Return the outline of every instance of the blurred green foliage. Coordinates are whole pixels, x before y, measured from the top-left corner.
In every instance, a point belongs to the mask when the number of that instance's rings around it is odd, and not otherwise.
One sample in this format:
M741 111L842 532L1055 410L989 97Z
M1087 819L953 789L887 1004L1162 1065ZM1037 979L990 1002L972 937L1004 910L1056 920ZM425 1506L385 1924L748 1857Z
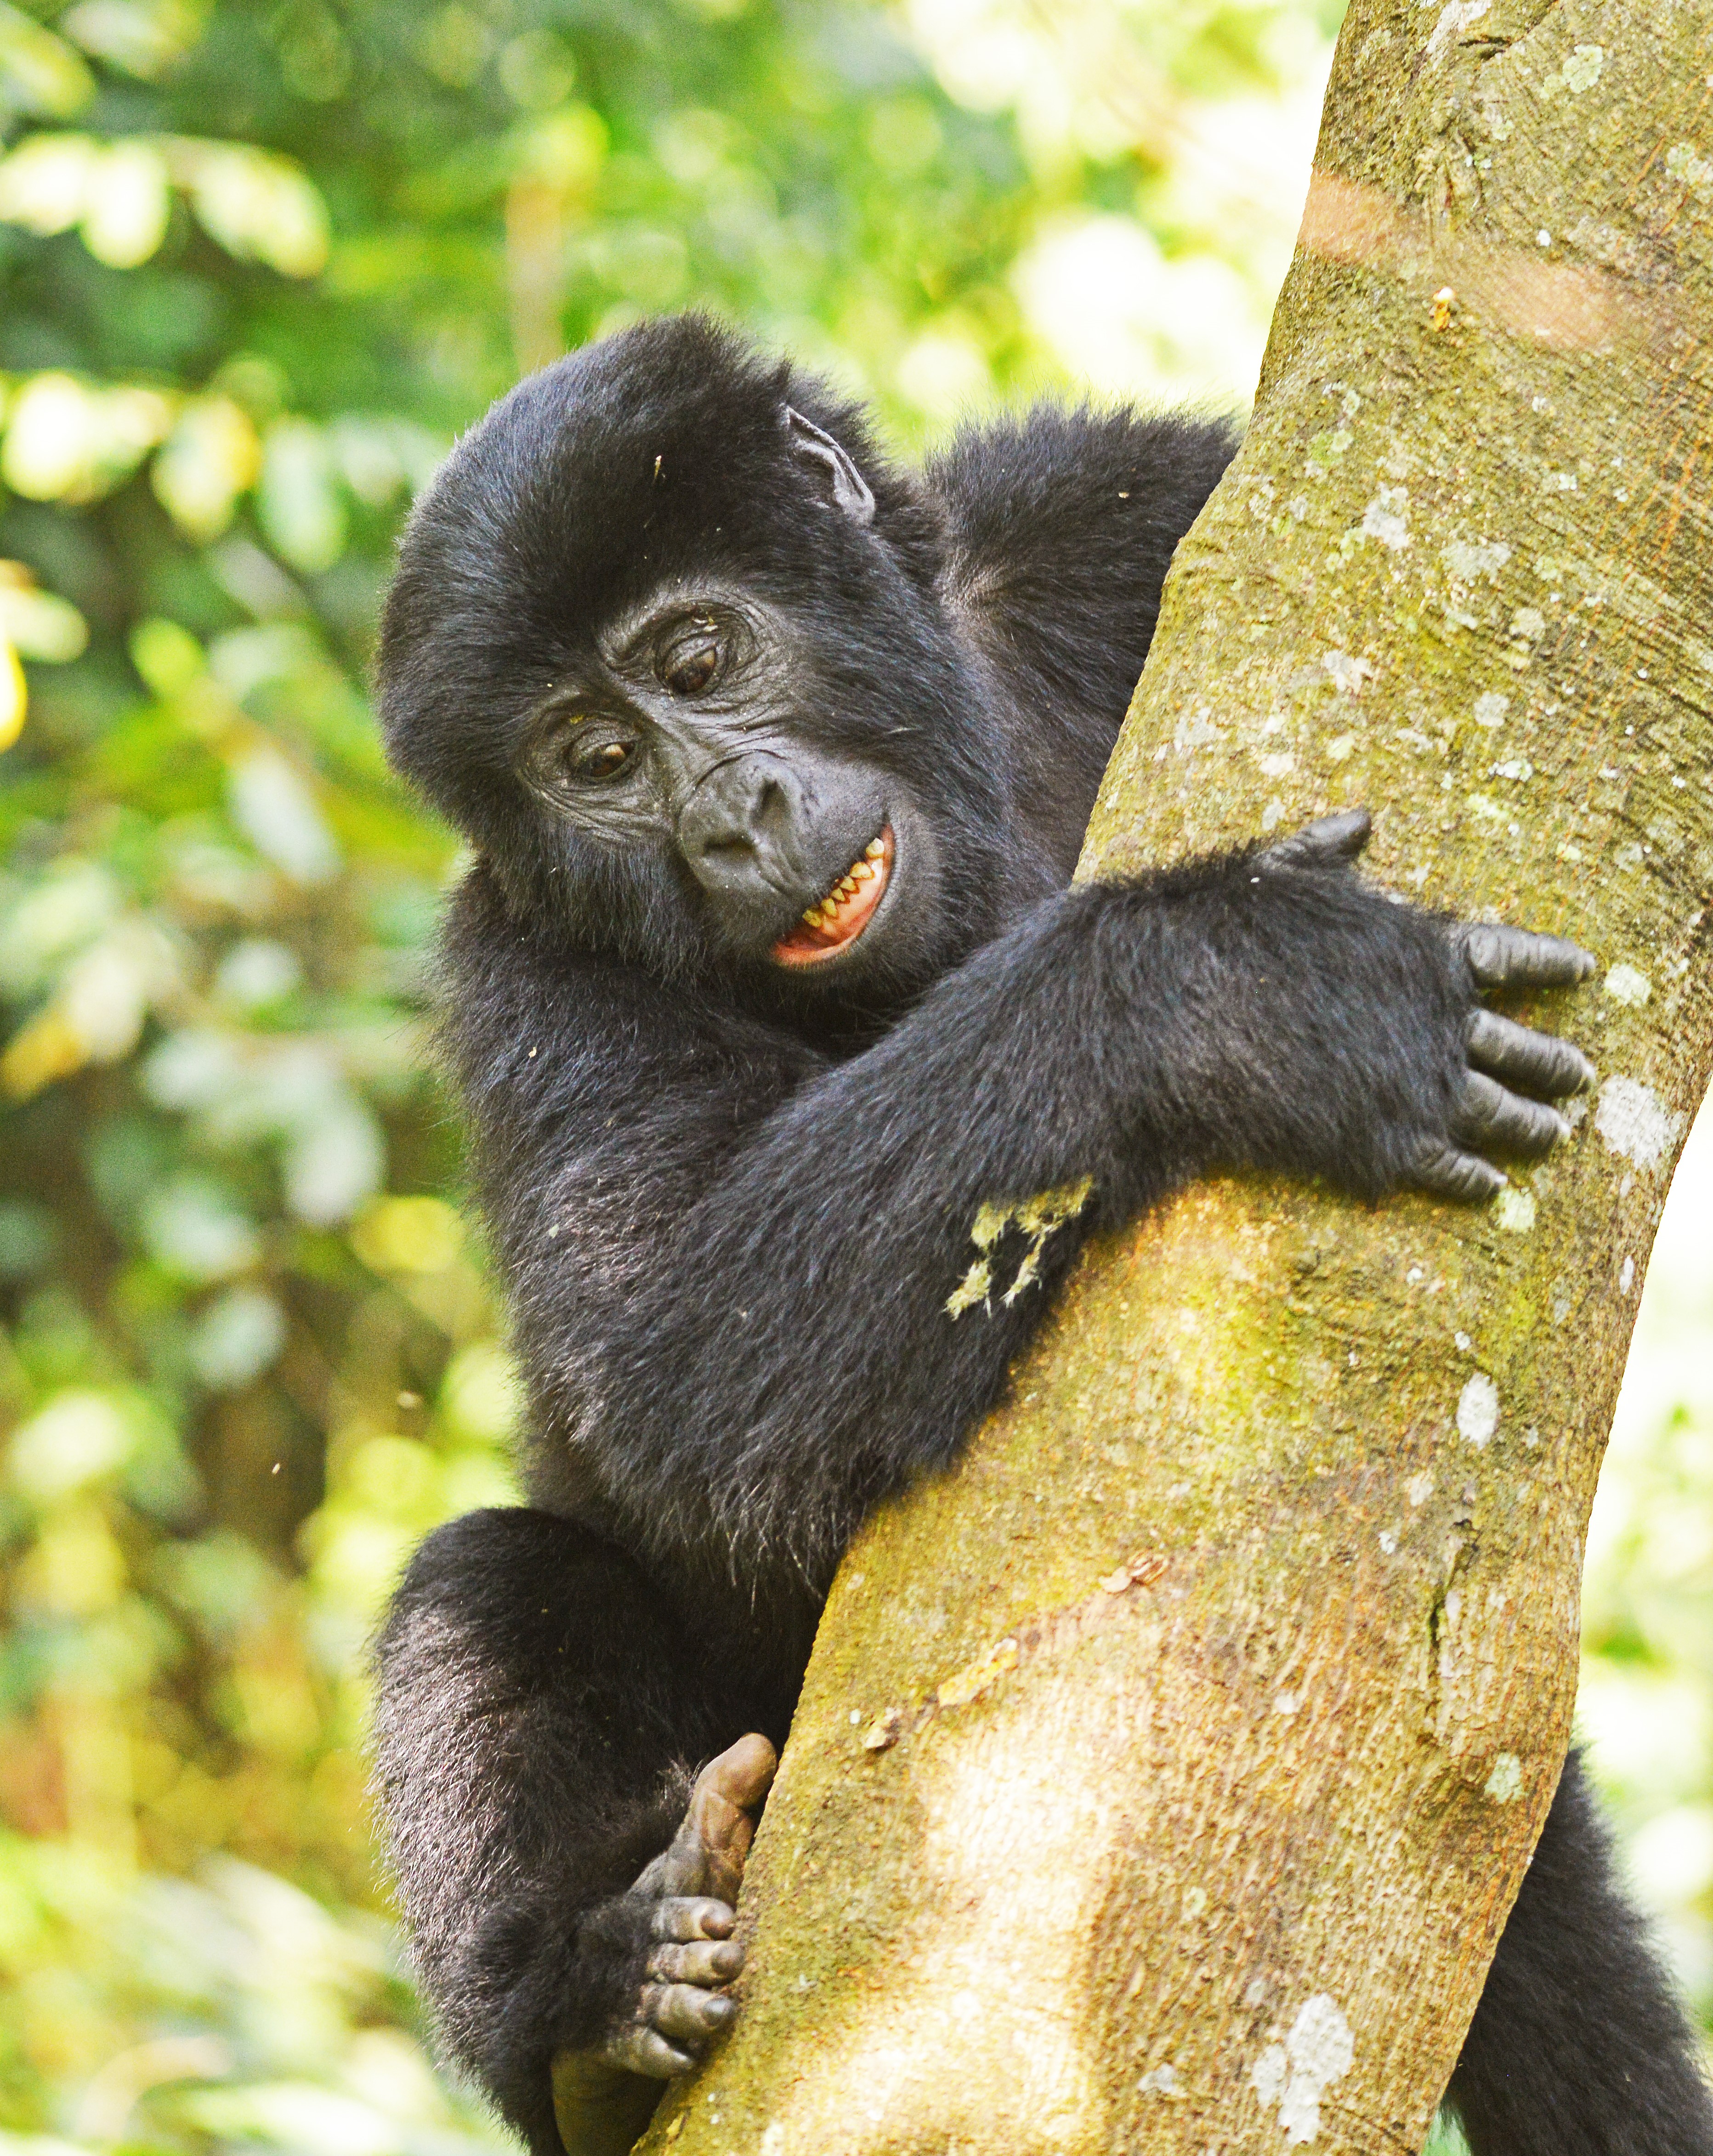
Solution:
M910 0L909 6L759 0L0 0L0 2151L276 2149L386 2156L493 2143L428 2071L374 1869L363 1797L363 1644L409 1544L446 1515L505 1495L512 1388L481 1255L457 1210L458 1140L425 1070L420 994L428 934L454 849L384 773L363 692L370 634L398 516L452 437L524 367L640 313L694 300L841 372L909 444L960 403L1083 373L1103 386L1230 392L1250 377L1302 189L1333 8L1302 0ZM1713 1642L1685 1529L1662 1560L1658 1517L1710 1495L1709 1402L1668 1389L1633 1447L1638 1495L1602 1577L1599 1641L1618 1679L1691 1691L1704 1720ZM1693 1953L1713 1871L1705 1744L1677 1777L1660 1848L1704 1851L1678 1933ZM1706 1325L1713 1286L1703 1281L1679 1328Z
M1692 1129L1676 1173L1647 1275L1629 1364L1589 1530L1583 1606L1583 1662L1577 1720L1623 1836L1628 1871L1705 2023L1713 2027L1713 1095Z

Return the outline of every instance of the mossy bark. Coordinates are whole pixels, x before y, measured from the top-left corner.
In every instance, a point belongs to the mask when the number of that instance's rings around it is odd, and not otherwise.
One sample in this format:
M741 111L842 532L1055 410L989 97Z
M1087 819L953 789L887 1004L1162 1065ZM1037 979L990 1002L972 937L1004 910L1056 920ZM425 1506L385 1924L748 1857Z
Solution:
M1082 873L1104 875L1366 801L1377 814L1371 871L1412 899L1572 934L1602 957L1601 984L1530 1013L1588 1045L1602 1075L1569 1147L1479 1212L1403 1198L1371 1212L1299 1187L1215 1183L1089 1254L1053 1322L959 1468L874 1519L840 1573L745 1891L753 1954L738 2030L707 2069L667 2100L644 2148L678 2156L1252 2151L1420 2147L1561 1767L1573 1702L1582 1536L1659 1207L1713 1047L1713 12L1708 4L1356 0L1341 38L1304 237L1277 317L1249 440L1175 563L1155 647L1092 825Z

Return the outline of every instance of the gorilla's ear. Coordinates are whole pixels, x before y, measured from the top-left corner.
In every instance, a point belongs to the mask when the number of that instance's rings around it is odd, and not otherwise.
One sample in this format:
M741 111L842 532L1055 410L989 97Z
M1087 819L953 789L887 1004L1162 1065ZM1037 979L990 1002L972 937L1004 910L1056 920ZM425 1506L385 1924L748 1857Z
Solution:
M783 416L792 452L799 463L815 468L829 486L831 501L855 523L865 526L872 522L875 513L875 499L866 480L841 445L831 435L790 406L784 407Z

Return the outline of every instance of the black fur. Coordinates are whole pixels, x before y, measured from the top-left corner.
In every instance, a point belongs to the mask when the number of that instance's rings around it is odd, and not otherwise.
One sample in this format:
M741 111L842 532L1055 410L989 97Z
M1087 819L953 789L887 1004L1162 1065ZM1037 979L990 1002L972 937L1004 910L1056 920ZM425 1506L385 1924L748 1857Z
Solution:
M558 2150L547 2076L556 2051L597 2046L635 1999L647 1946L634 1878L669 1839L697 1763L749 1728L784 1741L824 1592L848 1536L876 1499L945 1462L988 1408L1083 1239L1220 1166L1314 1174L1371 1199L1408 1182L1422 1148L1456 1132L1474 980L1444 924L1334 870L1248 852L1161 870L1125 886L1066 888L1095 790L1149 642L1165 566L1233 445L1217 423L1051 409L963 437L917 477L882 457L861 414L820 387L692 317L632 330L525 382L459 445L410 523L383 629L381 708L392 757L471 837L477 858L452 904L444 947L445 1038L474 1132L474 1163L528 1382L527 1511L477 1514L432 1536L411 1567L384 1634L378 1745L385 1810L424 1977L448 2041L540 2156ZM1685 2032L1634 1938L1572 1783L1552 1816L1567 1885L1542 1902L1532 1874L1454 2088L1480 2156L1689 2156L1713 2148ZM783 967L778 943L885 818L898 840L893 881L871 927L827 968ZM1039 1282L1006 1301L1028 1244L1001 1243L991 1294L951 1316L979 1208L1083 1182L1093 1194L1041 1247ZM700 704L666 694L672 636L723 608L714 685ZM1560 1906L1576 1938L1598 1934L1603 1997L1544 1981ZM629 746L617 788L580 790L565 757L607 729ZM860 476L830 491L827 435ZM1566 2086L1591 2092L1579 2128L1559 2116ZM1623 2080L1643 2051L1654 2062L1647 2103Z
M1517 2156L1517 2152L1556 2151L1558 2156L1632 2156L1632 2151L1702 2156L1713 2146L1713 2116L1694 2040L1646 1933L1617 1881L1608 1835L1572 1752L1495 1956L1447 2095L1477 2156Z

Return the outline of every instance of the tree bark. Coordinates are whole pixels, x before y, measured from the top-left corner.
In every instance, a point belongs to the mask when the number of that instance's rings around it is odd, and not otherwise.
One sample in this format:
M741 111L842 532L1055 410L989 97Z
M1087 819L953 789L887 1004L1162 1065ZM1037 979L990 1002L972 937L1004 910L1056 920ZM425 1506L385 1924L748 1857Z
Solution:
M706 2071L666 2101L644 2147L676 2156L1252 2151L1420 2148L1561 1766L1574 1697L1581 1541L1658 1210L1713 1047L1708 891L1713 884L1713 8L1707 1L1355 0L1340 38L1303 239L1277 315L1248 442L1176 559L1155 648L1093 820L1080 872L1104 877L1366 801L1377 814L1370 870L1412 900L1571 934L1602 957L1602 983L1528 1014L1587 1045L1601 1073L1570 1146L1474 1212L1408 1198L1368 1211L1309 1189L1248 1181L1206 1185L1088 1256L1052 1323L958 1469L872 1521L840 1573L744 1892L752 1955L738 2032Z

